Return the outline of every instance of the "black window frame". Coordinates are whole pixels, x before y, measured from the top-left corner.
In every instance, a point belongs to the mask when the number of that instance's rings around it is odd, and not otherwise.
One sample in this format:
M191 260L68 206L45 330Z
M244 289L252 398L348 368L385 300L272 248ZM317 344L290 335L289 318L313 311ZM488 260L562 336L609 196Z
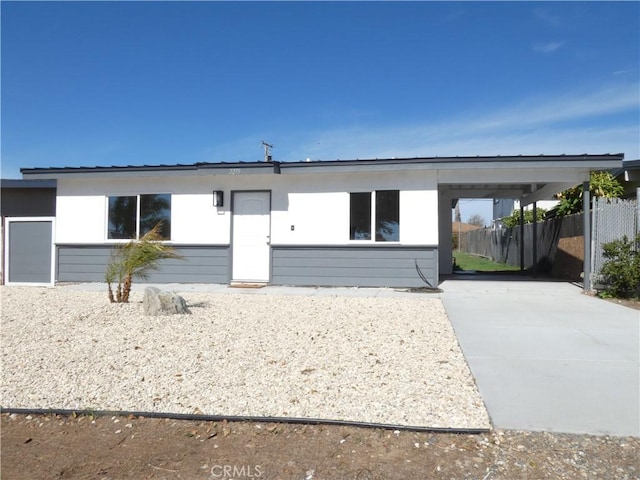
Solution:
M349 241L382 243L400 241L400 190L376 190L375 191L355 192L349 192Z
M107 197L107 240L111 241L139 239L159 222L163 222L160 232L164 241L171 241L172 195L167 193L154 193L152 194L120 195L111 195ZM119 207L121 212L114 211ZM118 222L112 219L119 217Z

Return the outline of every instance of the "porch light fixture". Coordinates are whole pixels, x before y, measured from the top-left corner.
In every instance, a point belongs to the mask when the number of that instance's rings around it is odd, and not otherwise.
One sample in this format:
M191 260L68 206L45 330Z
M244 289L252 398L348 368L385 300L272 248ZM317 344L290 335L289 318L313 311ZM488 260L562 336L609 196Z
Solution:
M224 196L223 191L213 191L213 206L218 207L222 207L224 202Z

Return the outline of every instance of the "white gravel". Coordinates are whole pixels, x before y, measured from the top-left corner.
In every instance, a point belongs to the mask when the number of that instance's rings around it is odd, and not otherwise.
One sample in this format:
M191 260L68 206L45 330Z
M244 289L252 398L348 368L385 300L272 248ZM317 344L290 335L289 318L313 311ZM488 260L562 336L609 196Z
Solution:
M46 288L0 286L2 305L2 348L1 403L3 407L119 410L332 419L416 426L463 428L490 428L488 415L439 298L417 294L410 298L353 298L344 296L250 295L239 293L182 293L194 314L152 318L142 315L142 292L133 292L131 304L109 304L105 292L77 291L62 287Z

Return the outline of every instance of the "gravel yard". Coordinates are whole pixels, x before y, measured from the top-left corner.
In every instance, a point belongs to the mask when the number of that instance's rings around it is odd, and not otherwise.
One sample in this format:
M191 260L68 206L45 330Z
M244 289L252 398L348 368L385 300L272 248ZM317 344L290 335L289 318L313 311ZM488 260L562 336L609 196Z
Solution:
M160 412L332 419L416 426L466 428L490 428L489 418L439 298L418 295L408 298L387 298L191 292L183 294L193 314L153 318L142 315L142 294L134 291L131 304L109 304L105 292L77 291L65 288L2 287L2 363L1 402L3 407L152 411Z

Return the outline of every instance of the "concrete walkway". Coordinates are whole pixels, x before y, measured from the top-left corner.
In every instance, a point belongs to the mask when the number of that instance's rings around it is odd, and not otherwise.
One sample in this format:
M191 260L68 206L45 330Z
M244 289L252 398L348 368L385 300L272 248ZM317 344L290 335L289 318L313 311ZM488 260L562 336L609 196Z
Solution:
M494 424L498 428L590 434L603 434L640 436L640 311L584 295L579 287L569 283L528 281L470 280L445 280L440 286L445 291L440 295Z

